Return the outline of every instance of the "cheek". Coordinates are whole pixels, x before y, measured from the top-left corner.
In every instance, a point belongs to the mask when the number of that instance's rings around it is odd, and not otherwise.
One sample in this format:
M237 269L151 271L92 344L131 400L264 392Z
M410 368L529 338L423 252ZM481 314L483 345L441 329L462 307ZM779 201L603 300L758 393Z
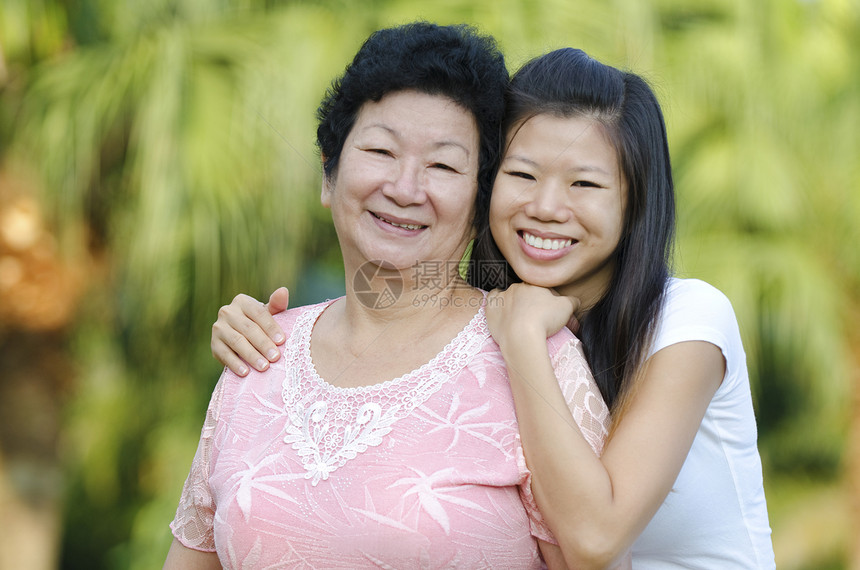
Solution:
M624 229L624 222L623 215L620 214L607 219L605 224L607 241L608 240L612 250L616 248L622 237Z
M459 237L460 233L471 233L473 230L473 221L475 213L475 207L476 191L467 190L462 188L451 188L451 194L458 197L455 199L448 199L436 203L437 214L445 217L452 228L456 228L451 237Z
M502 230L504 217L504 212L501 212L500 201L494 197L491 201L489 212L489 224L492 236L497 243L503 238Z
M625 202L622 200L616 204L616 214L614 218L616 226L616 245L621 239L624 233L625 229Z
M491 228L495 232L496 227L500 228L506 219L510 217L509 206L511 201L507 194L504 185L496 184L493 188L490 202L489 213L489 219Z

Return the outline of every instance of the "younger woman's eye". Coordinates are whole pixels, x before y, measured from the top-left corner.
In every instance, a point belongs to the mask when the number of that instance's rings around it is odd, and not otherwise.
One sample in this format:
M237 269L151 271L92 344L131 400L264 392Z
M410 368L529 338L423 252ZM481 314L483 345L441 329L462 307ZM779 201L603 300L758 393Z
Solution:
M507 171L506 173L507 175L528 180L535 180L534 176L530 174L524 172L518 171Z
M600 185L590 181L586 180L578 180L572 184L573 186L582 187L600 187Z

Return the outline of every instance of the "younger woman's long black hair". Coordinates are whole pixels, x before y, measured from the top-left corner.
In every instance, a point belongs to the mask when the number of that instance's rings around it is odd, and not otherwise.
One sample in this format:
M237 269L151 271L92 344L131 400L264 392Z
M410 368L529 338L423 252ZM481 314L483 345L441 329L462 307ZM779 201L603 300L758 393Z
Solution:
M578 333L596 381L609 408L616 413L630 393L646 357L658 318L668 277L673 243L675 218L674 192L666 131L661 109L654 93L640 76L600 63L580 50L564 48L539 57L529 62L513 76L507 95L505 133L539 113L562 117L586 117L600 122L616 150L628 191L622 236L613 256L614 271L609 286L598 302L584 313ZM503 258L490 233L489 212L486 208L480 214L469 277L471 283L485 289L504 288L520 280Z

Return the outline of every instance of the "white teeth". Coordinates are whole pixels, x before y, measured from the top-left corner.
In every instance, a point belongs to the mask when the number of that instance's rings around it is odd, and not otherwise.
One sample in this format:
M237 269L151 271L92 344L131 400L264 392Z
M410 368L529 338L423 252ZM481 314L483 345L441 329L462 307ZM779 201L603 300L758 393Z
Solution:
M425 226L421 225L409 224L402 224L396 223L385 218L380 216L375 216L378 218L393 226L400 227L405 229L412 230L420 229Z
M564 248L570 246L574 240L570 239L565 239L561 240L557 239L541 238L523 231L523 239L531 246L539 249L548 250L555 250Z

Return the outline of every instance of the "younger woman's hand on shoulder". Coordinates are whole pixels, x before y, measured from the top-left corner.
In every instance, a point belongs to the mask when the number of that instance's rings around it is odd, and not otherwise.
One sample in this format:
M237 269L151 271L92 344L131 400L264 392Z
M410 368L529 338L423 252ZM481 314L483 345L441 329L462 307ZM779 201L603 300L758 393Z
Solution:
M240 377L249 374L248 363L260 371L267 369L270 363L280 359L280 352L276 347L286 342L283 331L271 316L288 309L289 293L286 288L282 287L272 293L266 305L249 296L242 294L237 295L230 304L219 309L217 321L213 324L211 342L212 355Z
M560 295L554 290L525 283L515 283L504 291L494 290L489 293L485 310L489 331L502 349L511 342L516 342L526 337L542 335L542 341L556 333L572 319L574 312L579 303L574 299Z

